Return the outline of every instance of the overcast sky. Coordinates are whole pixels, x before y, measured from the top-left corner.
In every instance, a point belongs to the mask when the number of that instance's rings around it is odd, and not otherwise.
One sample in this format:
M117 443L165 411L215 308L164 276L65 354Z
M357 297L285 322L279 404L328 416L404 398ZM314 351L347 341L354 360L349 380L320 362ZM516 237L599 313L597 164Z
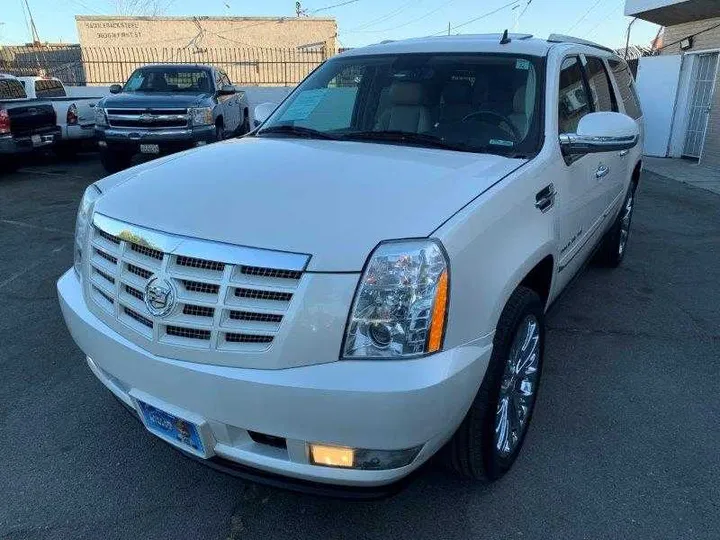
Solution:
M340 44L346 47L356 47L388 39L398 39L447 32L448 22L455 33L475 33L498 32L508 28L544 37L551 33L572 34L616 48L624 46L626 29L630 19L623 15L625 0L530 0L489 0L303 0L302 6L309 15L334 17L338 20ZM74 15L117 15L117 4L123 0L28 0L42 41L74 43L78 40ZM295 1L288 0L154 0L166 7L165 15L295 16ZM0 0L3 5L0 15L0 44L17 44L31 41L22 6L25 0ZM632 29L631 44L648 45L657 33L659 27L639 20Z

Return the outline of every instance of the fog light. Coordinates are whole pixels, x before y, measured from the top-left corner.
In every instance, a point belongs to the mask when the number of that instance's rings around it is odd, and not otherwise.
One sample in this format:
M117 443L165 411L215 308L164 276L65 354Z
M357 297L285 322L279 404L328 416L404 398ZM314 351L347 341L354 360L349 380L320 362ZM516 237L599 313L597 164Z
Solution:
M98 141L98 146L102 148L106 148L107 147L107 143L104 141Z
M364 470L385 470L403 467L411 463L418 455L423 446L400 450L384 450L356 449L316 444L310 444L310 460L315 465L332 467L349 468Z
M206 141L198 141L197 143L196 141L196 146L203 146L207 144Z
M335 447L316 444L310 444L310 456L313 464L334 467L352 468L354 463L354 450L349 448Z

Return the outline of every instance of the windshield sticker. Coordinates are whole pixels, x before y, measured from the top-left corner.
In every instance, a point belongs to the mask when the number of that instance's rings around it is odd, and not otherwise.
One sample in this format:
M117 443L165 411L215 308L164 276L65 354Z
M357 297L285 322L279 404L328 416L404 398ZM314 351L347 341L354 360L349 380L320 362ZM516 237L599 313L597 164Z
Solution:
M279 121L295 121L307 119L323 99L328 91L327 88L302 91L294 100L283 114Z
M502 146L509 147L513 147L514 143L511 141L496 139L491 139L489 142L490 145Z
M530 64L529 60L525 59L517 59L516 62L516 69L519 70L529 70L530 68Z

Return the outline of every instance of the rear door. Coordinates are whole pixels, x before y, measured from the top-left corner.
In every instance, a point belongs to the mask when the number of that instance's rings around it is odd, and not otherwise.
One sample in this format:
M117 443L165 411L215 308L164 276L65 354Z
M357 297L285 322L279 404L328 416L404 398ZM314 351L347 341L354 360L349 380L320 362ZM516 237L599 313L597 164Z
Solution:
M595 174L599 189L603 191L604 206L603 211L605 216L609 215L622 197L626 180L629 176L628 171L628 151L618 152L614 151L591 155L598 163ZM592 112L619 112L618 100L615 94L607 68L602 58L593 56L584 56L584 67L591 98Z

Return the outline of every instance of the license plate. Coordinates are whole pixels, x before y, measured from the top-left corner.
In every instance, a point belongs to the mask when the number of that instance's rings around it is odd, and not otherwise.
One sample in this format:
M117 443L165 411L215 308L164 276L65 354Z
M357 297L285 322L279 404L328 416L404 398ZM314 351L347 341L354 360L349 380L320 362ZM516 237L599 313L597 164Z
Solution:
M142 144L141 143L140 148L141 153L152 154L159 154L160 150L158 144Z
M197 427L194 423L187 421L141 401L138 402L147 426L150 431L160 435L173 441L182 446L195 450L197 452L204 453L204 447Z
M33 146L39 146L43 144L42 141L42 139L40 135L33 135L32 134L31 139Z

